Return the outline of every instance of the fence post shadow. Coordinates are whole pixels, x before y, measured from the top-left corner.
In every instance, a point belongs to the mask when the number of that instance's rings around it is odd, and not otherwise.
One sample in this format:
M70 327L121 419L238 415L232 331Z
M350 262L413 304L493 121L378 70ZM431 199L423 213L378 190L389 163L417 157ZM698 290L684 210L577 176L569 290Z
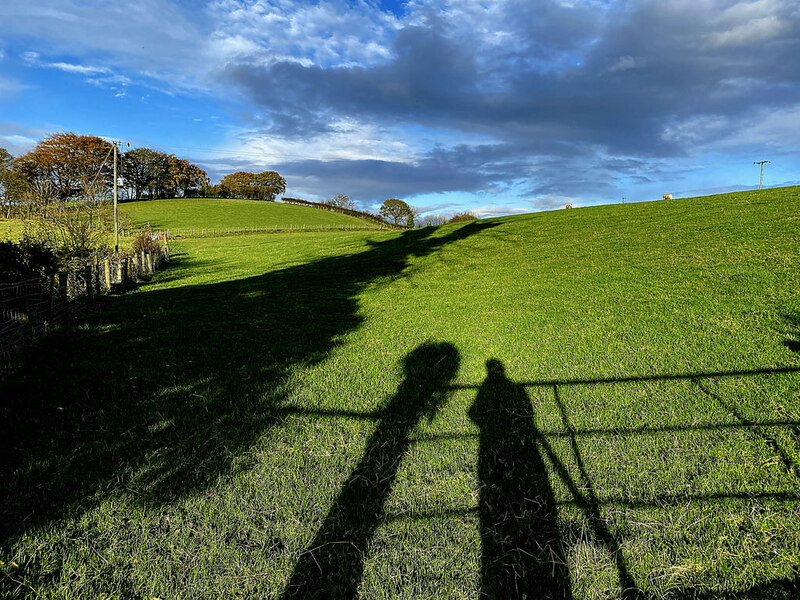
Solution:
M536 427L531 401L523 387L509 380L500 361L491 358L486 364L488 371L468 415L480 429L479 440L478 476L480 481L479 513L482 548L481 586L482 596L495 599L526 598L571 598L571 586L564 548L558 529L556 501L539 448L543 439Z
M384 505L395 479L402 460L410 445L411 433L418 422L425 417L432 419L446 397L448 387L459 367L459 353L450 343L428 343L418 347L406 356L404 362L404 378L396 393L381 412L379 424L368 440L361 460L343 485L314 539L300 556L283 596L284 600L317 598L324 599L347 599L356 597L361 579L368 545L384 516Z

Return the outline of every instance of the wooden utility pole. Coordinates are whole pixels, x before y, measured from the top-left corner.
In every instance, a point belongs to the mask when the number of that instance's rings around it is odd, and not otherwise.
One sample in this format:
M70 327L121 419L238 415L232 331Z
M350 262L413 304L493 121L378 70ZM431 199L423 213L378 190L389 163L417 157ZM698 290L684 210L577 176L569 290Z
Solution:
M113 142L114 162L114 170L113 175L114 179L113 184L114 220L115 249L115 253L119 253L119 240L118 217L118 179L117 166L118 162L117 155L117 142Z
M760 180L759 189L761 190L763 186L763 180L764 164L766 163L770 163L770 161L766 160L762 160L764 161L756 161L752 164L756 164L760 165Z

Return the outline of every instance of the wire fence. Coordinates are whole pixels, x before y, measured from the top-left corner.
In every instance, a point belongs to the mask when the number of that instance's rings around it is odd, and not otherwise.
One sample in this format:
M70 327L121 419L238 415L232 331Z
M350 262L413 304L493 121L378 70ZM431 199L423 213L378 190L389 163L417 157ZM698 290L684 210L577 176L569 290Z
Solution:
M143 251L129 255L106 258L95 256L84 262L74 263L68 268L49 276L8 283L0 283L0 357L8 356L25 343L68 321L99 297L123 291L159 269L169 260L169 247L165 245L155 252Z
M196 238L232 236L236 235L270 233L293 233L316 232L393 230L393 228L386 226L334 225L320 225L314 226L289 224L288 225L254 226L238 226L207 228L198 227L188 228L172 228L164 230L153 230L153 234L158 237L165 235L169 238ZM120 235L127 235L135 233L135 231L122 230Z

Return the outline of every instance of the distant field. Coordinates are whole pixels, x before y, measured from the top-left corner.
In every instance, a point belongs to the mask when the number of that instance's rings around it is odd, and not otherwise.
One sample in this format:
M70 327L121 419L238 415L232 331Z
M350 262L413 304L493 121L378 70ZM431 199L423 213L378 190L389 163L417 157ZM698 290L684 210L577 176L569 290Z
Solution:
M280 203L249 200L208 198L180 198L121 203L120 208L131 215L137 225L142 226L148 223L154 228L164 229L250 227L274 227L305 226L309 228L317 227L338 226L365 228L377 228L373 223L354 217L312 208Z
M1 463L0 596L11 598L458 598L571 597L584 599L797 598L800 582L800 187L691 199L563 210L410 231L254 235L175 242L175 262L141 289L112 300L100 314L30 350L18 375L0 386L3 414L0 436L8 445Z
M0 219L0 241L6 239L10 239L14 240L21 236L23 226L22 221L5 219Z

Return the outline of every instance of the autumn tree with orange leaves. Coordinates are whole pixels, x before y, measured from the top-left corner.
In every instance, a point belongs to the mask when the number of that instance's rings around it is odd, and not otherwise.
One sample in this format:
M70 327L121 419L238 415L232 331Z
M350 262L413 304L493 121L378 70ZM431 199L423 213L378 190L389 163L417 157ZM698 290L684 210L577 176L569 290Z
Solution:
M48 182L53 186L57 198L62 201L81 194L81 190L88 184L99 181L111 186L113 179L113 162L108 160L113 144L95 136L78 135L70 132L49 135L37 144L33 150L19 157L15 163L15 168L31 183L37 182L41 183Z

